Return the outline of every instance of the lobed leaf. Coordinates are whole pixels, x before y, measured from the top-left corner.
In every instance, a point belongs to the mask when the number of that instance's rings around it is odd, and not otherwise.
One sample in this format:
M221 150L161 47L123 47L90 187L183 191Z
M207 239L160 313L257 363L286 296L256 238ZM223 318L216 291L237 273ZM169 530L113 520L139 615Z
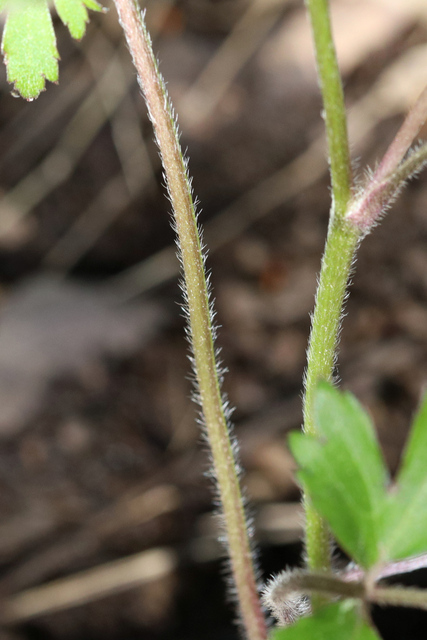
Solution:
M87 9L91 9L95 11L102 11L103 7L95 0L54 0L56 10L63 23L67 26L73 38L80 40L84 36L86 29L86 25L89 20L88 11Z
M270 636L270 640L380 640L379 636L373 628L369 626L360 613L358 604L350 600L330 605L318 610L312 617L302 618L295 624L290 627L275 629Z
M6 10L7 14L2 41L2 49L5 59L8 81L14 84L15 89L26 99L31 100L37 97L45 88L45 81L49 80L55 83L58 79L58 61L59 57L53 25L49 9L49 0L0 0L0 11ZM102 11L103 7L95 0L54 0L57 12L61 19L68 28L73 37L79 39L83 37L89 17L88 10Z
M336 539L358 564L366 568L373 566L380 558L385 509L387 503L386 486L388 477L371 421L354 397L347 393L341 393L327 383L321 382L315 396L315 420L318 437L312 437L299 433L290 434L290 448L300 467L298 475L319 513L327 520Z
M36 98L45 88L45 79L56 82L58 78L58 54L53 26L47 0L20 0L20 2L6 3L8 12L2 38L2 50L4 54L7 71L7 79L24 98L30 100Z
M427 407L427 394L416 416L396 481L397 485L396 491L390 494L387 515L387 533L384 540L384 552L387 559L397 560L427 552Z

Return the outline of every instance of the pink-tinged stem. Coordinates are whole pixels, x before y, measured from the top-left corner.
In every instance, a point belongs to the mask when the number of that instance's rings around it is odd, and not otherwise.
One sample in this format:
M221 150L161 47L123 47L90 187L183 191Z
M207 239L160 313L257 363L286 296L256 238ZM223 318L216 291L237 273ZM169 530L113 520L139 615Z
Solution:
M407 574L418 570L427 568L427 553L419 556L405 559L397 561L393 561L374 569L372 575L374 582L390 577ZM341 578L346 581L360 581L364 579L365 574L365 570L356 565L350 565L340 575Z
M374 175L372 181L379 183L395 171L419 133L427 118L427 87L426 87L408 114L405 120L393 141L389 147Z
M416 174L426 163L427 154L425 145L415 150L404 160L405 156L417 137L423 125L427 119L427 87L410 111L382 160L361 194L350 205L345 217L346 221L359 230L362 236L369 232L372 227L377 223L409 178Z
M203 415L203 420L211 449L215 476L221 501L233 579L243 627L248 640L266 640L267 632L256 583L249 534L237 472L237 466L230 438L220 389L217 364L215 356L208 290L204 270L204 264L187 166L182 154L172 108L152 50L149 36L136 0L114 0L138 76L138 80L145 98L161 155L177 231L184 274L186 299L198 392Z

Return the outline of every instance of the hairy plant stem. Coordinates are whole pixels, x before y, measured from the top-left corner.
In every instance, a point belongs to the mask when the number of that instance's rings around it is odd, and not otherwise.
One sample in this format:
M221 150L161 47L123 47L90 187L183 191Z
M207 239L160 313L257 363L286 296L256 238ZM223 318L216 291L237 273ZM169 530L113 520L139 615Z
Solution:
M373 177L379 183L396 170L396 169L405 156L409 148L417 137L427 117L427 88L425 88L409 112L393 141L386 152Z
M306 6L311 21L319 81L322 94L324 109L324 114L329 151L329 159L335 215L339 217L344 216L351 195L352 177L343 89L332 35L329 11L329 0L306 0Z
M313 573L296 570L284 575L282 580L280 580L280 575L275 579L275 583L269 594L269 601L278 608L290 597L296 593L303 595L314 593L319 593L350 598L363 598L365 594L365 586L363 581L346 581L334 574L320 573Z
M358 228L363 235L369 232L373 226L378 223L384 213L394 200L405 185L406 181L421 171L427 162L427 144L424 144L410 152L407 158L395 166L392 171L381 180L377 178L381 171L375 172L359 197L352 202L345 217L348 223ZM395 146L393 141L391 147Z
M333 217L330 222L329 231L322 263L308 351L308 363L305 382L304 413L304 428L306 433L312 435L316 433L313 401L317 383L320 379L331 380L343 306L350 272L359 237L359 231L340 218ZM314 509L308 497L305 497L306 519L306 551L308 568L313 571L326 571L330 569L330 543L328 527Z
M350 198L352 181L347 129L347 124L341 80L331 30L328 0L305 0L312 27L319 78L323 100L328 143L333 200L333 206L318 288L309 344L304 401L304 431L314 435L313 399L315 388L320 379L331 379L346 287L359 235L358 231L344 221ZM313 507L308 496L305 496L306 526L306 545L307 565L311 571L329 571L331 566L329 532L326 524ZM315 596L311 602L314 609L323 601Z
M313 593L344 598L354 598L381 605L396 606L405 606L427 610L427 590L397 586L387 586L383 587L364 579L363 571L356 577L355 573L350 580L348 573L340 576L336 574L316 573L295 570L291 572L285 572L276 577L271 587L268 591L268 598L264 597L268 605L279 609L296 594L304 595Z
M184 274L189 327L194 359L194 364L204 423L212 453L214 469L224 516L231 567L243 626L248 640L265 640L267 633L256 584L251 547L235 459L220 389L218 371L214 349L212 318L200 239L187 169L180 146L172 108L152 50L150 39L136 0L114 0L138 76L138 80L144 95L162 158L169 194L173 209Z
M427 610L427 593L425 589L419 589L408 587L391 586L387 587L380 587L374 586L367 594L367 598L370 602L384 606L397 606L415 608Z

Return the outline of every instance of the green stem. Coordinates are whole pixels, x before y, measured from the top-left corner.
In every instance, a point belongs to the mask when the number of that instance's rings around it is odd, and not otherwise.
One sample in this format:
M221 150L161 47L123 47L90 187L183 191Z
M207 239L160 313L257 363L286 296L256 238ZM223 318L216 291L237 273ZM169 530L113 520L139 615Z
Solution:
M415 608L427 610L427 595L426 590L422 590L408 587L379 587L375 586L368 592L367 597L370 602L385 606L397 606Z
M212 453L214 469L223 511L232 571L243 625L248 640L266 640L267 633L256 584L252 553L235 460L221 394L213 338L212 318L196 216L186 164L182 155L172 109L153 53L149 36L136 0L114 0L145 98L162 158L179 241L186 291L186 298L195 370L204 423Z
M328 0L306 0L306 5L311 21L319 79L322 94L329 151L330 169L335 216L343 217L346 211L349 199L351 195L352 177L347 128L347 123L342 86L331 29Z
M304 412L304 431L312 436L316 433L313 402L316 385L320 379L330 380L332 376L345 294L354 255L358 243L359 233L356 229L340 219L335 218L331 221L321 269L308 351L308 362L305 383ZM330 546L328 529L324 522L313 508L306 496L306 550L308 567L313 571L330 570Z
M320 278L316 298L316 306L312 321L312 326L308 354L308 364L305 383L306 387L304 413L304 423L306 433L315 435L315 428L313 410L313 397L318 381L331 379L335 358L335 353L338 337L344 297L358 237L358 231L343 221L335 220L331 225L322 262Z
M310 434L316 433L313 412L313 398L317 382L321 379L331 379L332 375L341 317L346 288L359 234L354 228L343 221L351 195L352 178L343 90L333 41L327 0L305 0L312 27L319 78L323 100L329 152L333 205L327 241L323 258L309 345L304 402L304 431ZM305 495L306 527L306 550L308 567L313 571L329 571L331 566L329 531L326 524L312 506L309 497ZM316 596L311 603L315 609L321 602Z
M291 597L297 594L305 595L311 593L319 593L346 598L363 598L365 594L365 584L361 581L346 581L341 579L337 575L324 573L314 573L296 570L289 573L286 572L275 577L272 587L268 591L268 597L264 596L267 606L279 607Z

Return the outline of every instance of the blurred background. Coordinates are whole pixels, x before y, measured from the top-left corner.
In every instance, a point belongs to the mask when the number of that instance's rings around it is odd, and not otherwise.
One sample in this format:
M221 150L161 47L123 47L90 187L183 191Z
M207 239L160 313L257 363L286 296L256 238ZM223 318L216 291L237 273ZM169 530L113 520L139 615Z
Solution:
M0 597L1 640L145 639L177 640L237 638L232 605L225 603L223 551L217 542L218 519L212 512L209 458L195 422L176 257L158 153L112 3L103 1L111 10L105 15L92 13L86 37L76 43L56 18L61 79L31 104L15 98L0 67ZM223 360L229 371L224 384L232 406L264 578L299 560L302 517L285 434L301 425L301 392L309 323L328 219L330 196L321 108L309 31L301 0L159 0L147 2L147 20L182 130L182 144L188 151L209 257ZM427 176L408 186L381 226L365 240L360 251L341 338L339 368L342 386L353 391L373 415L391 472L396 470L409 423L427 381ZM374 165L396 133L404 114L427 83L427 8L424 0L332 0L333 19L350 118L350 134L356 172ZM375 617L385 638L425 639L426 615L377 610ZM410 584L423 582L420 574Z

